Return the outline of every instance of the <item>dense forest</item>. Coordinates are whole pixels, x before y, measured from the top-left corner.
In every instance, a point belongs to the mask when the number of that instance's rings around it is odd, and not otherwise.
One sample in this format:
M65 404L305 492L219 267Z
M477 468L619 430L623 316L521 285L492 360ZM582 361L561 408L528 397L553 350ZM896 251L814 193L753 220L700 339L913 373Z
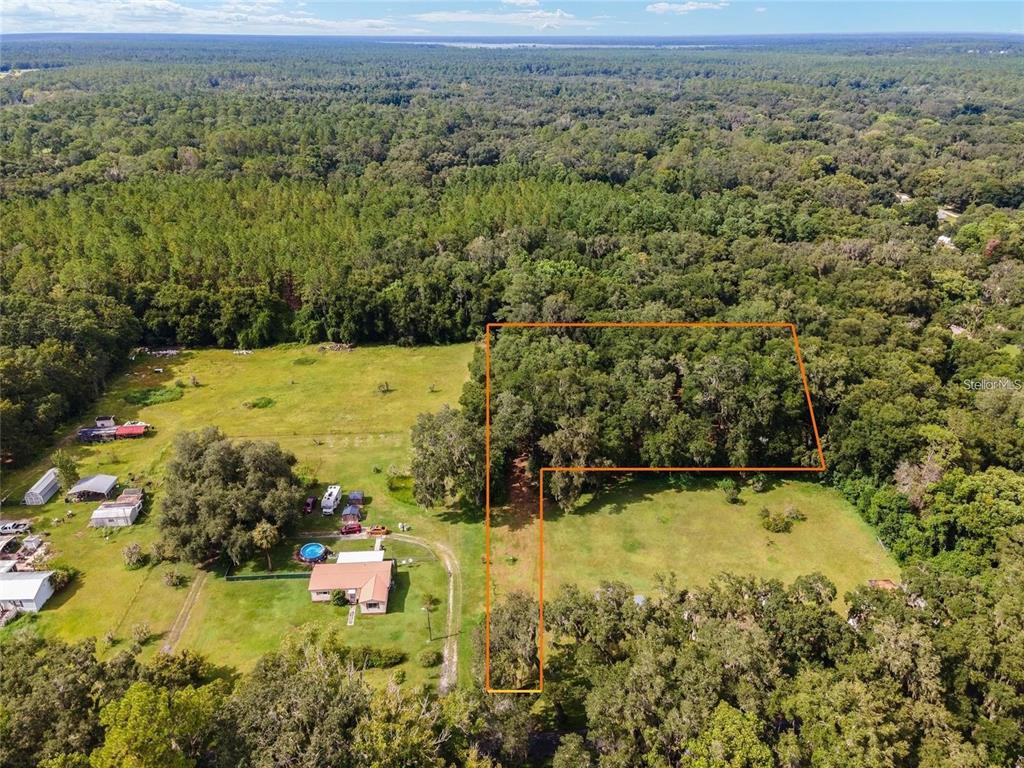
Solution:
M334 41L89 38L5 39L0 82L0 380L4 462L26 463L49 443L58 424L84 410L135 344L254 347L286 340L416 344L479 339L486 321L779 321L796 323L830 470L824 480L843 491L905 568L901 590L858 590L837 614L834 586L815 574L789 585L724 577L705 590L687 591L670 582L644 606L614 581L594 595L566 589L545 607L546 630L556 647L541 699L369 691L351 675L343 649L287 648L233 685L213 682L211 669L158 680L132 657L90 666L90 695L64 689L67 711L48 729L55 684L29 663L14 681L14 708L0 704L0 759L22 766L115 765L147 752L141 713L157 711L178 750L151 765L513 765L553 752L555 766L1019 767L1024 756L1024 69L1020 40L883 38L744 43L697 49L483 50ZM494 344L499 472L514 460L726 464L751 457L813 464L790 342L761 334L665 339L501 332ZM414 432L416 491L424 502L479 498L483 490L483 359L477 356L459 408L423 416ZM513 594L494 611L495 672L518 684L536 676L536 606ZM302 715L325 705L338 729L373 720L344 754L322 755L322 732ZM253 717L263 690L293 702L276 743ZM280 669L327 676L344 697L306 700ZM38 647L23 638L9 652L47 665L90 648ZM582 488L553 488L568 508Z

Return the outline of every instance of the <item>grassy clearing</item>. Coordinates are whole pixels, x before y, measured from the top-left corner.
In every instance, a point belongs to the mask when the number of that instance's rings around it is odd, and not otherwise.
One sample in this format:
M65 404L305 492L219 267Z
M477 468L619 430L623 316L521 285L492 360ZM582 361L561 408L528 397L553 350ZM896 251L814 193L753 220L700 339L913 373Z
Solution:
M449 545L467 565L479 560L483 530L476 524L414 506L402 484L389 489L388 468L402 472L409 462L409 431L418 414L457 402L473 348L463 345L424 348L366 347L347 352L319 352L316 347L287 345L239 356L223 350L190 351L173 358L142 357L114 384L93 412L114 414L119 422L138 418L153 424L157 433L145 438L87 447L64 441L83 475L100 472L117 475L123 484L144 484L151 496L150 510L159 505L163 472L176 433L215 424L231 437L276 441L298 456L300 473L318 478L321 492L331 482L366 493L368 524L384 523L395 530L399 521L409 523L415 535ZM200 592L180 644L208 653L215 663L248 669L264 651L276 647L285 633L307 621L338 623L355 644L395 644L410 655L405 674L414 680L436 679L437 670L424 670L414 661L426 638L426 622L418 603L424 590L447 600L444 569L434 561L407 567L408 584L404 609L381 617L358 617L355 627L344 627L345 614L310 602L303 581L227 582L212 574ZM103 635L111 629L126 637L135 623L147 622L158 637L170 629L189 589L163 585L165 565L128 572L122 563L121 548L131 540L148 547L157 537L154 513L108 539L86 527L93 504L65 505L58 498L43 507L4 507L4 517L34 517L61 561L82 571L80 582L48 604L36 622L41 630L71 639ZM3 494L17 500L49 464L41 462L27 469L3 474ZM466 624L474 623L482 601L482 578L478 569L466 567ZM316 514L303 520L301 529L327 533L335 531L340 521ZM173 391L181 394L176 400L136 397L137 392ZM431 617L441 629L446 607L443 603ZM244 404L271 399L274 407L250 408ZM51 518L63 518L67 508L76 513L68 522L50 523ZM265 560L257 557L246 569L266 568ZM377 385L387 380L390 392L381 394ZM460 668L466 670L467 657L460 657Z
M549 598L566 582L592 588L602 580L620 580L631 584L641 593L649 593L655 588L657 576L675 572L682 586L701 586L723 571L791 581L798 575L821 571L838 586L839 596L872 578L899 578L899 568L879 543L870 527L833 490L804 481L785 481L761 493L743 490L740 504L727 504L723 492L706 483L694 483L686 490L672 488L664 477L629 480L592 498L570 515L546 505L544 527L544 593ZM502 510L496 514L492 537L495 596L516 588L537 594L538 576L539 529L534 516ZM808 518L794 523L789 533L771 533L762 527L760 509L781 510L793 506Z

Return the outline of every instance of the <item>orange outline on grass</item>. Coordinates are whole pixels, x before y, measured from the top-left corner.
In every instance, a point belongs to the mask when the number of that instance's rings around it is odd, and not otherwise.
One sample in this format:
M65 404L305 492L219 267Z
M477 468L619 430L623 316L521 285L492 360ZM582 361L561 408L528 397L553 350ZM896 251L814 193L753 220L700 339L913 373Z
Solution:
M484 341L485 353L485 617L484 639L485 659L485 690L489 693L518 693L537 694L543 692L544 645L543 588L544 546L543 523L544 501L544 476L546 472L816 472L826 472L826 464L795 324L783 322L509 322L486 324ZM539 614L538 637L539 680L537 689L495 689L490 686L491 557L490 439L491 349L491 331L495 328L788 328L791 334L809 414L819 461L819 466L775 467L552 467L540 467L539 488Z

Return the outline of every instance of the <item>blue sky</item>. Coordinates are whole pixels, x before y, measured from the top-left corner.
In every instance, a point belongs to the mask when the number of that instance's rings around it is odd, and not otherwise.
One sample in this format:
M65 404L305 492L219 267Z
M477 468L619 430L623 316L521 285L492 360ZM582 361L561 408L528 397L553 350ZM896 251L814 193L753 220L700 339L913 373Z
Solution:
M396 2L376 0L3 0L0 13L0 31L7 33L36 32L149 32L265 34L537 36L599 35L604 36L811 33L958 32L1022 33L1024 29L1024 1L1020 0L818 0L797 2L780 0L528 0L424 0Z

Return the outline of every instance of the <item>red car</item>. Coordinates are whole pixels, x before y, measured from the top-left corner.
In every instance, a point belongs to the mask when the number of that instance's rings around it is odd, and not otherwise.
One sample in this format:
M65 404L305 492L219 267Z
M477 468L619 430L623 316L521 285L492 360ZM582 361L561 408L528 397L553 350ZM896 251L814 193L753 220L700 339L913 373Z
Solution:
M351 522L345 524L341 529L341 535L347 535L358 534L362 532L362 527L360 523L356 522Z
M310 514L315 510L317 502L317 498L314 496L306 499L303 510L304 514Z

